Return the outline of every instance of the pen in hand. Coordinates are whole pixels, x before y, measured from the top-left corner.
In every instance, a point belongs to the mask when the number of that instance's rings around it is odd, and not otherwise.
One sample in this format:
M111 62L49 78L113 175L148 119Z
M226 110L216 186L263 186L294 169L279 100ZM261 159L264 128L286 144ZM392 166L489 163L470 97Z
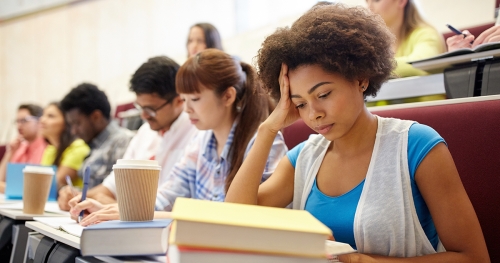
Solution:
M72 181L69 175L66 175L66 181L67 185L70 189L71 193L73 196L73 197L77 195L77 194L74 187L72 183Z
M458 35L463 35L464 38L468 36L462 32L449 24L446 24L447 27L453 32ZM470 44L473 44L473 41L471 41Z
M90 176L90 170L88 166L85 169L84 173L83 182L82 196L80 202L85 201L87 193ZM78 218L78 223L82 221L84 214L84 210L82 210L79 215Z

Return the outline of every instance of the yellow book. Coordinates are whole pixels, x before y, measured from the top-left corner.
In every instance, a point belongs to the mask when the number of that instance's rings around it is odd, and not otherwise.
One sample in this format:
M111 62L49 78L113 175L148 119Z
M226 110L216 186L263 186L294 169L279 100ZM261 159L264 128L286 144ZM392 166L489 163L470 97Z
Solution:
M261 253L314 257L326 257L325 246L325 240L332 235L331 230L315 218L308 211L229 203L213 202L209 201L183 198L177 198L172 211L172 216L174 220L170 237L171 244L194 247L242 251Z

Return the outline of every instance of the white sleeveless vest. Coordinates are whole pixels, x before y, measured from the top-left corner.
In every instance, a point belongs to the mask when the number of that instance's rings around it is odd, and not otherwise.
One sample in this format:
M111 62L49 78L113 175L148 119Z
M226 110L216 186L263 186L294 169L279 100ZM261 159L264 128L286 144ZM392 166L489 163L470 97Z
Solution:
M418 219L412 196L407 152L408 130L414 122L396 119L378 117L378 126L375 143L365 181L354 219L354 235L357 248L359 252L398 257L411 257L431 254L436 252L427 237ZM298 157L295 170L295 175L293 205L294 209L303 209L323 159L330 143L326 138L320 135L311 135ZM438 251L444 251L443 245L439 242Z

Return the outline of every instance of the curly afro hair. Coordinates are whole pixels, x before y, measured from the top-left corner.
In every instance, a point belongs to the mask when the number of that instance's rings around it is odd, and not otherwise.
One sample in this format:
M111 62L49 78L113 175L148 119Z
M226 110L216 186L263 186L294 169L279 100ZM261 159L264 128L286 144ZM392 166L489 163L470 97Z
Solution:
M263 42L257 56L258 74L265 86L277 101L280 97L280 89L278 79L282 63L287 64L290 71L304 65L318 65L328 72L339 74L349 80L368 79L369 85L364 93L364 97L376 95L382 84L390 77L395 66L394 53L392 48L395 38L387 28L381 17L371 13L366 8L358 7L350 7L340 4L315 6L298 19L291 27L280 28Z

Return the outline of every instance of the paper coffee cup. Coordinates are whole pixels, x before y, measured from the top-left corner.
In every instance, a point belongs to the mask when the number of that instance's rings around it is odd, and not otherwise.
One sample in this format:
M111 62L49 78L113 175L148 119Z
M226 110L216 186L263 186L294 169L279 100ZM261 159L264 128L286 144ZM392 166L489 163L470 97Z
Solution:
M116 184L117 199L121 221L151 221L154 217L154 210L156 198L159 176L161 168L155 160L133 160L119 159L113 168Z
M24 177L23 194L23 213L28 214L44 214L44 210L49 194L54 174L54 170L50 167L30 166L26 166L23 170Z

